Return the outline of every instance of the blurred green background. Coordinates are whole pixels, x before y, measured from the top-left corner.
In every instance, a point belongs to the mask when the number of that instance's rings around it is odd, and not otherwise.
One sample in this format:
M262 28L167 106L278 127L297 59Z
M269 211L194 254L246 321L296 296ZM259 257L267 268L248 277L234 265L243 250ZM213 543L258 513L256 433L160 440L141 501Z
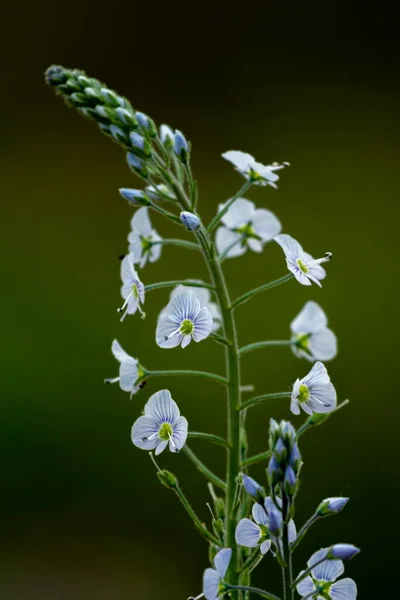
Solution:
M386 2L379 10L357 2L262 2L142 3L45 2L36 2L3 8L1 121L2 275L2 413L0 424L2 466L0 594L8 600L126 600L131 598L177 600L200 593L201 572L207 565L207 549L172 494L159 485L148 456L130 443L130 427L150 395L167 384L193 429L224 433L225 398L220 387L195 380L152 380L133 401L117 387L103 386L103 378L117 375L117 365L109 349L114 336L149 368L200 368L224 372L223 349L210 341L166 352L154 344L154 329L158 311L166 304L169 290L150 293L146 302L147 319L131 318L119 323L119 255L125 252L131 210L118 195L118 187L139 185L126 166L121 150L56 98L43 81L42 73L52 62L83 69L131 99L134 106L184 131L193 144L193 165L200 187L200 208L205 222L212 217L218 204L236 191L243 181L220 156L223 151L237 148L254 154L260 161L289 160L293 166L282 174L279 190L253 190L247 196L277 213L285 229L317 257L329 250L335 254L322 290L291 283L259 296L236 311L241 342L286 337L289 323L309 298L322 304L339 339L340 354L328 367L341 399L350 398L351 406L302 439L304 463L296 520L300 526L323 497L348 494L352 499L344 513L314 528L296 555L295 570L300 570L312 551L335 541L354 542L364 551L346 570L357 581L361 599L382 597L382 577L390 577L398 558L398 428L400 414L395 383L399 340L397 268L399 140L399 66L398 23ZM251 354L243 360L243 383L254 383L257 392L286 390L310 368L280 347ZM287 272L281 249L270 243L264 253L227 261L225 270L233 296ZM161 260L141 273L145 284L163 279L207 276L199 255L165 247ZM159 463L175 472L202 519L208 519L206 483L183 455L164 454ZM255 409L249 420L251 451L266 449L268 417L289 418L288 403L277 401ZM280 575L269 557L256 573L256 583L278 593ZM217 472L224 473L223 452L192 441L192 446ZM162 236L180 235L173 226L154 216L153 223ZM254 477L263 478L263 465L252 469Z

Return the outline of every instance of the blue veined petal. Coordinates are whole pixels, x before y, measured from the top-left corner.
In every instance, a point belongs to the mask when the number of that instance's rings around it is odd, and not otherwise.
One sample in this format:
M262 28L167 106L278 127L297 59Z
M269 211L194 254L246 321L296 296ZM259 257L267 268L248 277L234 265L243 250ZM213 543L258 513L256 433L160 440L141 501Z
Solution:
M311 593L315 588L315 586L310 576L308 576L300 582L296 587L297 590L299 594L303 597L304 597ZM300 576L304 571L303 571L298 575Z
M132 441L136 447L146 450L151 450L157 447L160 441L157 434L159 428L159 424L155 418L150 416L142 416L137 419L132 428L131 435Z
M263 508L258 502L253 505L252 509L252 513L254 521L259 525L262 525L267 526L268 522L268 519L266 510L267 509Z
M342 560L336 560L328 559L310 570L314 579L321 581L335 581L344 571L344 566ZM307 563L309 568L326 556L328 549L326 548L322 548L311 556Z
M290 325L291 331L296 334L312 334L318 332L318 331L327 327L327 318L325 313L321 307L314 301L308 301L297 316L293 320Z
M194 321L194 325L193 338L195 342L199 342L209 336L212 330L213 326L213 319L210 312L206 306L203 306L200 310Z
M150 220L147 207L143 207L136 210L131 220L131 228L134 233L138 233L143 237L148 237L151 235L152 231L151 221Z
M260 549L261 552L264 556L270 549L272 544L271 540L266 540L261 544Z
M298 415L300 414L300 410L298 398L300 385L300 381L301 380L297 379L293 387L291 399L291 402L290 409L293 414Z
M168 444L168 441L162 440L158 440L158 442L157 446L155 450L155 455L157 456L163 452L166 448Z
M132 253L131 253L124 257L121 263L120 273L121 279L124 285L132 286L136 275L137 278L137 274L134 268L134 257Z
M214 565L221 579L224 579L231 559L232 551L230 548L224 548L217 553L214 559Z
M280 222L276 216L270 211L265 209L257 209L254 214L252 226L256 234L261 237L264 242L272 240L280 233L282 227Z
M248 518L245 518L240 521L237 526L235 534L235 539L238 544L247 547L254 548L258 546L261 538L262 534L260 527Z
M288 524L288 535L289 543L293 543L296 540L297 536L297 530L294 522L293 519L291 519Z
M228 210L228 212L222 217L221 221L228 229L236 229L253 221L255 214L255 204L251 201L241 197L239 197ZM222 210L231 199L229 199L224 203L219 205L218 212Z
M160 390L151 396L144 408L145 415L151 416L160 424L167 422L174 425L178 420L180 416L180 412L176 403L172 398L170 392L167 390Z
M333 359L337 353L337 340L336 336L332 330L328 328L325 328L311 335L309 339L309 350L314 360L325 361Z
M194 321L200 311L200 303L195 293L190 290L188 290L172 297L168 305L168 311L170 316L181 323L183 320L188 319Z
M241 244L242 237L239 233L231 231L231 230L225 227L218 227L215 238L215 242L218 254L223 254L229 247L229 251L226 256L229 258L237 257L242 255L246 252L247 248L246 244Z
M326 413L330 412L336 408L337 402L337 396L336 391L332 383L328 382L330 383L323 385L314 385L310 390L310 397L307 403L314 412L321 413Z
M233 150L229 151L223 153L222 156L224 159L232 163L235 167L235 168L241 172L247 173L249 169L249 165L253 164L255 160L253 156L247 153L241 151L237 151Z
M170 440L170 448L171 452L176 452L181 450L185 445L188 433L188 420L184 417L180 417L174 425L173 428L172 439L172 443Z
M178 346L181 342L183 338L182 334L178 331L181 325L181 321L174 316L172 318L167 308L162 313L157 324L156 333L156 344L162 348L172 348Z
M354 581L350 578L344 578L334 583L331 588L329 593L332 599L333 600L355 600L357 596L357 587Z
M317 361L313 366L309 373L303 378L300 383L306 385L311 388L315 385L324 385L330 382L330 378L328 374L327 370L325 366L321 361Z
M298 258L302 259L304 255L303 249L299 242L291 236L287 234L279 234L274 239L282 248L287 259L289 259L294 262L296 262Z
M120 375L120 379L119 383L120 387L123 391L130 392L134 393L134 385L138 377L138 366L137 362L133 358L127 357L129 358L121 362L119 374Z
M220 579L218 572L214 569L209 568L205 570L203 577L203 593L206 600L217 600L218 596L218 591Z
M130 359L134 360L132 357L125 352L119 343L116 339L114 339L111 346L112 352L115 358L120 362Z
M185 335L181 337L183 338L182 339L181 344L182 349L186 348L190 343L192 338L191 339L191 335Z

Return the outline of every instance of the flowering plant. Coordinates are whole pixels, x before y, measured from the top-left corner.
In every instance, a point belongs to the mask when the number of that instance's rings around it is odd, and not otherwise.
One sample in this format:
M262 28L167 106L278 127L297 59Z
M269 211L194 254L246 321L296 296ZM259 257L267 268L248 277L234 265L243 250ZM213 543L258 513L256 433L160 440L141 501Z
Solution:
M253 594L272 600L280 600L274 594L251 586L251 574L267 554L280 563L283 576L282 600L292 600L296 590L303 599L354 600L358 591L352 578L338 579L344 572L343 560L351 559L360 550L351 544L336 544L317 550L297 577L293 576L292 556L311 526L318 520L341 511L349 498L327 498L320 503L312 517L297 531L294 519L302 462L298 439L309 429L325 422L328 417L348 402L337 403L337 394L323 362L334 358L337 352L336 336L328 326L326 314L316 302L308 302L290 324L291 336L288 340L255 342L243 347L239 347L234 310L255 295L292 280L306 286L320 285L327 273L322 265L332 259L330 251L317 260L305 252L299 242L281 231L281 223L274 214L242 196L253 186L276 188L282 171L290 164L286 162L264 165L242 151L228 151L222 155L245 178L241 190L219 206L215 218L205 227L198 213L198 189L191 170L191 147L182 132L163 124L158 129L149 115L133 109L130 102L83 72L52 65L46 72L46 80L69 105L97 124L104 133L124 149L129 167L144 183L144 189L120 188L120 193L136 210L131 221L128 254L121 261L121 322L128 315L140 314L143 319L146 294L155 289L173 287L168 305L159 314L155 335L156 344L164 349L183 348L210 338L225 347L227 371L225 376L194 370L150 371L126 352L115 339L112 344L112 353L119 363L119 376L105 381L118 384L123 391L138 395L147 378L168 375L207 378L223 386L227 395L227 436L223 438L210 433L192 431L168 388L151 395L132 428L132 443L151 454L160 483L173 491L209 546L211 567L205 568L202 589L196 599L216 600L222 597L246 600ZM241 387L240 362L245 354L273 345L288 345L297 357L314 363L309 373L295 381L291 392L267 393L245 400L241 397L249 389ZM265 283L231 300L222 266L225 260L241 256L248 250L259 253L273 240L282 248L289 272L278 280ZM165 244L202 252L210 277L209 283L196 279L145 284L136 270L160 259ZM184 452L207 480L213 506L211 522L208 526L198 518L173 473L159 467L155 458L168 448L172 453ZM269 420L269 448L257 455L249 456L246 431L246 412L254 406L273 398L287 398L293 415L307 414L305 422L296 430L290 422ZM187 437L197 437L225 448L227 456L226 478L222 481L187 446ZM187 231L194 239L163 239L151 225L150 211L155 211ZM260 462L267 463L265 488L248 475L249 467Z

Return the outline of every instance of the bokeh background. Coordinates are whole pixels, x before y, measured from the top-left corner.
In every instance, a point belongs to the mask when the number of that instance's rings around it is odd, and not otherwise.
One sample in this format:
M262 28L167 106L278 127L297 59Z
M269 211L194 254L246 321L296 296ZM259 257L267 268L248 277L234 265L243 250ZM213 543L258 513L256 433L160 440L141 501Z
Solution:
M282 174L279 190L253 190L247 196L277 213L285 228L313 254L335 253L323 290L290 284L261 295L236 311L241 342L287 337L289 323L309 298L321 302L340 341L340 354L328 367L341 399L350 398L351 406L302 439L304 466L296 519L300 525L324 496L349 495L352 499L344 513L315 527L297 552L295 570L300 570L312 551L337 540L360 545L363 554L347 565L347 574L357 580L361 599L382 597L382 583L398 566L398 433L400 413L397 388L398 339L398 280L399 66L398 21L386 2L378 7L358 2L263 2L141 3L118 0L107 4L76 1L39 2L7 5L1 39L1 113L2 291L2 406L0 423L2 491L0 497L1 572L0 594L8 600L73 600L183 599L199 593L201 572L207 565L207 549L172 494L159 484L148 456L130 443L130 427L150 395L167 384L193 428L223 434L225 401L221 388L196 380L153 380L132 400L116 386L104 386L102 378L118 374L109 348L114 336L149 368L201 368L224 372L223 349L210 341L181 350L162 351L153 342L157 312L167 303L168 290L150 293L146 302L147 319L131 318L119 323L119 255L125 252L131 210L118 195L118 187L139 184L126 167L122 151L66 106L44 84L42 73L52 63L81 68L130 98L136 107L184 131L193 144L193 166L200 186L203 220L211 218L218 204L236 191L243 181L219 155L232 147L254 153L260 161L289 160L293 166ZM283 347L254 353L243 360L243 381L255 384L257 392L285 390L310 368ZM271 243L263 253L225 262L233 296L286 273L282 251ZM161 260L141 273L145 283L163 279L207 276L199 256L165 247ZM199 514L208 519L206 483L185 457L164 454L159 463L174 471ZM276 401L255 409L249 421L252 452L266 448L268 417L289 418L288 403ZM269 557L255 576L256 583L278 593L280 576ZM192 441L192 448L219 473L223 473L223 451ZM172 225L154 217L153 223L162 236L180 235ZM263 478L263 465L251 469L254 477Z

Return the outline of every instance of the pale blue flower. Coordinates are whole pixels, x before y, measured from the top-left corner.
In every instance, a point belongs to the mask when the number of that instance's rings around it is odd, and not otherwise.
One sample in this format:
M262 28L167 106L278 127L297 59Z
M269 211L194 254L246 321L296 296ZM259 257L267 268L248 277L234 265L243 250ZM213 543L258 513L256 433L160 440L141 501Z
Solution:
M217 303L211 301L211 291L207 288L187 286L180 284L173 289L170 295L170 301L175 296L190 290L196 294L201 306L206 306L211 314L213 321L212 328L212 332L218 331L222 324L222 319L219 307L218 307ZM159 321L168 314L167 307L164 307L160 313L157 321ZM203 282L200 280L193 280L201 283Z
M323 500L318 507L317 512L318 516L325 516L333 514L336 514L342 510L350 499L347 497L333 497L329 498Z
M327 595L333 600L355 600L357 596L357 588L355 583L351 578L346 578L336 581L344 572L344 566L342 560L326 560L311 569L311 574L304 578L297 586L298 593L303 597L310 597L313 592L316 594L321 593ZM324 548L314 553L309 560L307 564L309 568L323 559L326 554L328 549ZM324 600L325 596L318 595L316 600Z
M232 551L230 548L224 548L217 553L214 559L214 569L210 568L206 569L203 576L203 595L206 600L217 600L220 594L220 586L224 579L231 559Z
M331 382L325 366L320 362L316 362L309 373L303 379L297 379L293 387L292 393L291 406L290 408L293 414L300 415L300 407L310 416L314 413L328 413L336 408L337 400L336 390Z
M265 554L269 551L272 542L277 543L276 537L281 530L283 525L281 512L275 505L271 497L266 497L264 501L264 507L259 503L255 503L252 508L252 514L254 521L247 518L242 519L236 528L235 537L237 543L243 546L253 548L260 547L261 554ZM291 543L296 539L297 535L296 528L293 520L289 520L288 531L289 542Z
M133 358L124 351L117 340L113 340L111 349L114 356L120 363L119 373L119 377L107 379L105 379L105 383L117 383L118 381L120 387L123 391L130 392L131 396L139 391L141 385L136 385L137 380L144 373L139 364L137 359Z
M212 331L213 325L213 318L207 306L201 306L200 302L196 294L189 289L184 292L173 296L158 322L156 333L156 341L159 346L163 348L172 348L180 345L183 349L190 343L192 338L197 342L201 341L209 336Z
M188 211L182 211L180 214L180 218L182 222L185 226L187 230L193 231L197 231L199 228L201 224L199 217L192 213Z
M144 267L147 261L154 263L160 258L162 245L158 243L162 239L152 227L147 207L142 207L136 211L131 220L131 231L128 236L129 246L129 251L133 256L135 264L139 264L140 268Z
M244 198L238 198L224 215L221 220L224 226L219 228L216 233L215 243L219 254L226 253L226 257L231 258L244 254L248 248L255 252L260 253L267 242L272 240L281 230L281 224L275 215L267 209L257 209L254 203ZM218 212L222 210L225 204L219 204Z
M332 330L327 327L328 322L326 314L316 302L312 301L308 301L300 312L291 323L290 327L292 334L292 341L295 342L292 346L293 351L296 356L300 358L305 358L310 361L320 360L324 361L333 359L337 353L337 339Z
M285 234L280 234L273 239L281 246L285 254L288 269L292 272L296 279L303 285L310 286L312 281L322 288L320 281L326 277L326 270L320 264L328 262L332 259L332 254L328 251L323 258L315 259L309 254L305 252L299 242L289 235Z
M185 417L181 417L179 409L168 390L161 390L150 397L144 408L144 416L139 417L132 427L131 437L135 446L145 450L155 450L155 455L159 455L168 445L171 452L179 452L185 444L187 438L188 428L188 423Z
M121 276L122 282L121 293L122 297L125 301L122 307L118 309L118 313L125 311L121 318L122 322L127 314L133 315L138 310L143 319L145 315L140 304L143 304L145 299L145 289L143 284L140 280L138 275L134 267L134 255L131 253L124 257L121 263Z
M262 186L268 185L277 189L276 181L280 178L275 172L289 165L289 163L275 164L266 166L255 161L254 157L247 153L239 151L228 151L222 154L222 157L232 163L237 171L243 175L247 179L251 180L256 184Z

